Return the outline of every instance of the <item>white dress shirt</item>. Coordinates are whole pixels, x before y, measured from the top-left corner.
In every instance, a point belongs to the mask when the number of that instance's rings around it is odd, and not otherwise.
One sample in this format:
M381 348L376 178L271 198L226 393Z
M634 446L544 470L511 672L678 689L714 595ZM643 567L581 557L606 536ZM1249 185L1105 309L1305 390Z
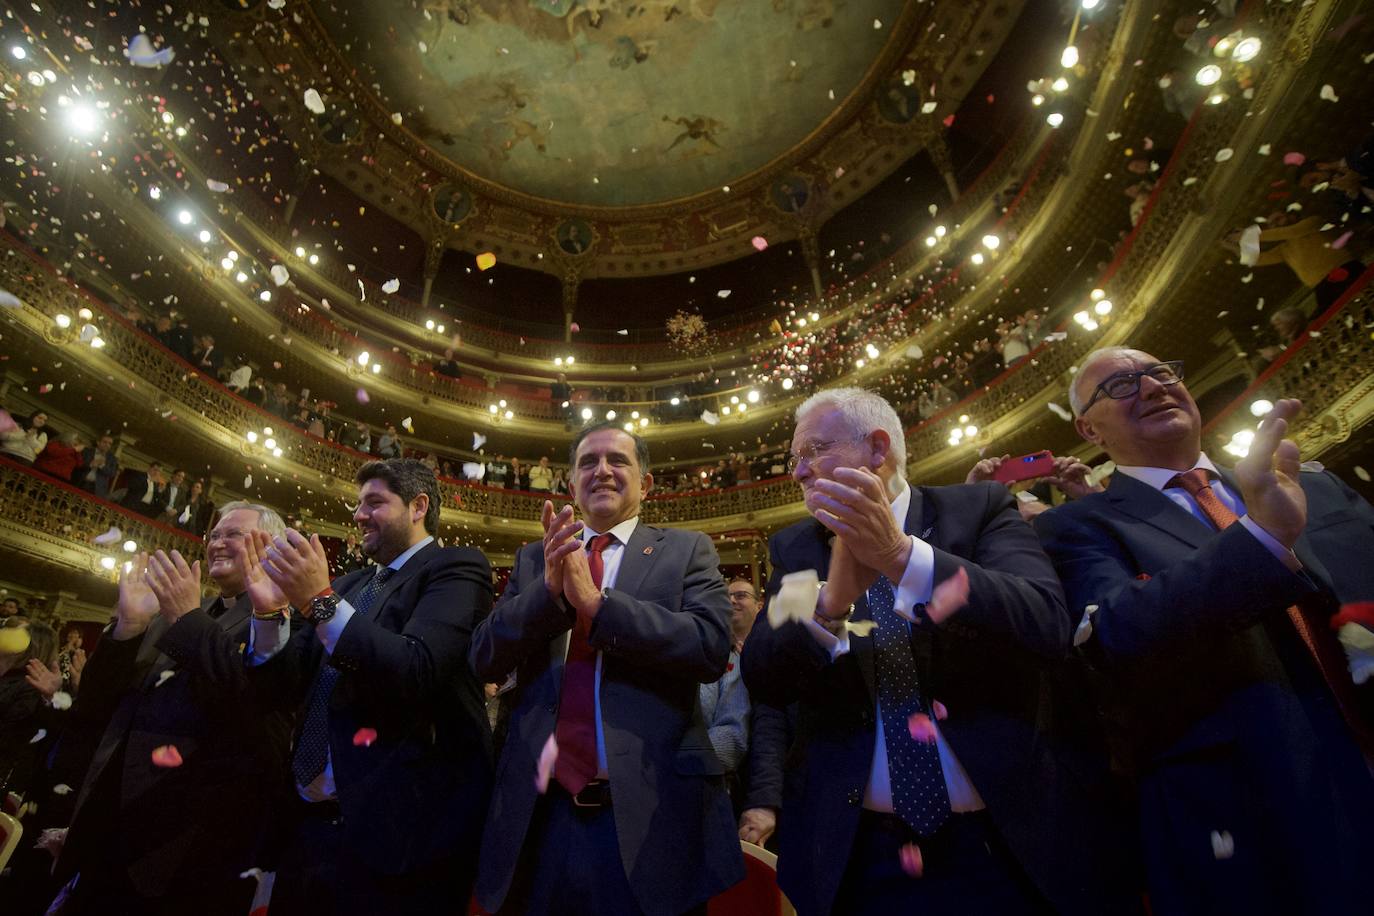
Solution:
M628 541L637 527L639 520L635 517L624 521L613 527L609 532L597 532L584 525L581 534L584 545L590 546L591 540L602 533L614 535L614 540L604 548L601 555L603 569L601 587L605 589L614 587ZM596 779L608 779L607 756L601 710L601 689L603 654L598 650L596 658L594 693L595 721L598 769Z
M1215 466L1205 453L1201 453L1192 467L1207 470L1212 491L1224 505L1239 517L1239 523L1291 571L1301 570L1301 563L1291 549L1287 548L1250 518L1238 494L1231 492L1219 475ZM1168 486L1171 480L1181 472L1166 468L1124 466L1118 465L1116 470L1159 491L1177 505L1209 527L1215 527L1190 493L1181 486Z
M284 616L278 621L263 621L254 616L251 622L249 650L249 665L258 665L264 663L279 651L290 638L290 621ZM326 653L331 656L344 629L356 610L348 601L341 599L333 616L316 627L315 634L323 644ZM310 802L318 802L336 798L337 793L332 770L332 754L328 754L323 772L308 786L296 787L301 797ZM399 571L409 559L435 539L431 536L426 536L386 565L394 571Z
M934 552L931 546L916 536L911 535L912 551L900 583L894 583L895 611L909 622L915 622L913 606L929 602L934 588ZM940 730L935 723L936 745L953 812L970 812L985 808L984 802ZM893 813L891 783L881 708L875 698L875 747L863 804L866 809L886 813ZM820 644L829 651L832 661L850 651L850 636L847 630L837 637L813 619L808 619L804 624ZM904 527L911 499L911 488L901 480L902 489L891 505L898 527ZM926 696L927 703L936 698Z

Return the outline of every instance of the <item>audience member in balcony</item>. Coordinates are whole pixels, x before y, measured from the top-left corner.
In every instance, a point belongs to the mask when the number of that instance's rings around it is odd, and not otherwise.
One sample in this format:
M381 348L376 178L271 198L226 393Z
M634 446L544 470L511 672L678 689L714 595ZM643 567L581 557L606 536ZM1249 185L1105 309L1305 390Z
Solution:
M336 565L339 577L363 569L369 565L370 561L363 551L355 532L351 531L346 536L344 546L340 549Z
M126 476L126 492L121 503L125 507L149 518L156 518L160 515L165 504L167 485L160 463L155 461L150 463L145 471L130 471Z
M393 459L400 458L403 453L403 445L393 424L387 424L384 433L377 439L376 452L382 459Z
M1297 445L1284 437L1302 404L1280 399L1260 426L1248 454L1230 470L1218 469L1203 450L1201 416L1176 367L1137 350L1110 347L1085 356L1071 382L1070 398L1080 436L1104 449L1117 466L1109 488L1039 515L1035 526L1058 569L1089 655L1110 679L1122 755L1135 769L1151 909L1159 916L1213 912L1277 914L1358 912L1368 907L1366 872L1374 850L1374 781L1370 774L1369 709L1357 695L1334 625L1342 622L1364 634L1374 621L1341 606L1374 597L1374 509L1331 473L1302 465Z
M206 375L213 379L218 377L223 355L217 349L212 335L206 334L201 336L192 352L191 362Z
M71 482L73 475L81 463L83 446L79 432L71 431L49 441L34 462L34 468L58 479L64 482Z
M242 396L250 387L253 376L253 369L245 357L240 356L234 360L235 367L230 373L225 385L232 391Z
M187 476L185 470L178 468L173 470L168 479L159 520L166 524L174 524L189 500L191 487L187 482Z
M118 474L119 464L113 452L113 436L103 433L97 440L95 445L87 448L83 453L80 471L72 479L83 489L103 499L109 499L112 484Z
M442 547L435 541L442 500L435 476L415 459L368 462L357 472L359 506L353 515L362 533L362 549L377 565L331 581L325 549L318 539L290 530L272 541L257 535L253 545L268 576L310 623L277 651L288 628L282 623L253 620L251 676L259 688L291 710L303 707L302 725L289 768L296 796L271 903L274 916L346 914L433 914L451 911L470 897L492 778L491 741L482 688L467 664L470 637L492 608L492 576L488 562L475 548Z
M268 398L268 394L265 381L260 375L252 379L250 384L241 392L241 396L250 403L260 407L265 407Z
M1333 305L1364 271L1363 263L1349 256L1349 252L1333 247L1337 234L1323 229L1323 219L1311 217L1297 221L1287 211L1277 211L1270 215L1259 235L1260 251L1256 257L1240 248L1243 229L1235 229L1223 242L1225 247L1240 251L1242 264L1257 266L1286 264L1304 285L1313 291L1317 308L1312 317Z
M517 490L525 491L529 491L529 473L530 467L528 463L522 461L516 457L512 457L511 462L510 487Z
M0 451L13 460L26 466L32 466L36 458L45 448L48 442L47 415L41 411L33 414L26 425L19 424L13 429L0 433Z
M218 595L203 599L200 561L188 566L179 554L139 554L121 580L116 617L87 662L72 718L106 724L78 799L70 829L54 870L68 885L63 913L152 913L243 914L251 892L238 875L256 862L251 858L281 792L291 734L291 714L270 709L273 699L250 689L245 648L254 614L274 612L284 621L288 602L249 561L245 539L256 529L280 533L283 523L271 509L246 503L229 503L209 539L206 564Z
M722 489L734 486L738 481L733 467L724 459L720 459L711 473L711 486L716 489Z
M552 482L550 488L552 493L565 495L569 492L567 475L563 468L559 467L554 469Z
M729 802L721 784L722 766L711 748L697 703L697 686L725 674L730 648L729 603L711 539L699 532L650 526L639 518L643 496L653 486L646 443L611 422L580 430L570 449L571 487L582 521L575 521L572 505L557 512L547 500L543 512L544 538L519 549L506 591L474 636L469 660L481 681L498 684L519 669L510 704L510 724L482 845L477 898L488 912L517 913L569 912L672 914L704 912L706 900L745 877ZM545 795L535 783L541 756L556 739L557 754Z
M503 455L499 455L487 465L485 480L488 486L499 488L507 488L510 474L510 466Z
M23 617L23 609L22 604L17 598L11 597L5 597L0 603L0 626L3 622L15 617Z
M284 382L277 382L267 397L265 406L268 411L285 420L289 418L293 412L294 400L290 394Z
M439 467L439 461L436 455L432 453L426 453L417 460L424 465L433 473L437 475Z
M1258 352L1264 363L1271 362L1279 357L1304 331L1308 323L1306 315L1300 310L1293 307L1286 307L1276 311L1270 318L1269 324L1278 343L1260 348Z
M174 518L176 526L196 536L204 536L208 529L215 510L214 506L205 493L205 484L203 480L197 480L190 485L187 499Z
M907 485L903 426L890 404L871 392L852 388L820 391L798 407L793 476L802 486L809 518L772 536L769 602L784 600L805 616L772 628L766 612L758 617L743 650L744 677L752 699L782 708L798 701L801 771L787 789L779 865L780 886L802 916L836 913L1129 913L1130 883L1119 886L1107 855L1115 850L1094 828L1095 800L1087 797L1081 764L1043 728L1041 700L1070 645L1071 627L1055 572L1004 486L984 483L941 487ZM822 589L791 582L782 597L783 575L811 570L827 582ZM851 632L850 617L877 623L871 637ZM916 878L903 866L920 852L924 876Z
M553 478L553 472L547 456L541 456L537 465L532 466L529 471L529 491L546 494L552 492Z
M556 380L550 387L550 399L555 416L561 416L566 419L573 417L573 393L565 373L559 373Z
M454 357L454 352L451 348L444 351L444 358L435 362L432 369L437 373L446 377L456 379L460 377L462 373L461 368Z
M348 447L366 454L370 453L372 441L370 429L364 421L358 421L351 429L342 434L341 443Z

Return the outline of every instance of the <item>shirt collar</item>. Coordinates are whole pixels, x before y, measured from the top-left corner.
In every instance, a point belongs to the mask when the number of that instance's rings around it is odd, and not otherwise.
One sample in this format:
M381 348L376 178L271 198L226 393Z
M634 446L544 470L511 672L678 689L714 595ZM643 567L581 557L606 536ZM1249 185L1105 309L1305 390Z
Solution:
M1117 465L1116 470L1145 484L1158 491L1163 491L1174 477L1183 472L1174 469L1153 467L1137 467ZM1200 453L1197 461L1189 470L1199 468L1205 469L1212 476L1219 476L1216 466L1205 453Z
M904 530L911 500L912 490L905 480L900 480L902 490L891 502L892 511L899 528Z
M614 536L618 544L626 544L639 524L637 516L625 520L613 527L608 533ZM581 533L584 544L592 538L604 532L598 532L584 525Z
M410 558L434 540L433 536L427 536L412 546L388 564L388 567L395 571L399 571Z

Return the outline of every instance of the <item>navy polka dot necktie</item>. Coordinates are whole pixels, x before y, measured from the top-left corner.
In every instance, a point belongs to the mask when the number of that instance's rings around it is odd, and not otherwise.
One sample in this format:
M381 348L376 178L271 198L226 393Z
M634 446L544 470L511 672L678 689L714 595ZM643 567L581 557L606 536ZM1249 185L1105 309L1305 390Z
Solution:
M292 769L297 785L307 787L325 771L329 756L328 733L328 710L330 697L341 673L325 657L322 661L306 709L300 734L292 760ZM366 614L386 582L395 571L389 567L380 567L352 603L355 613Z
M910 644L908 622L895 611L895 593L889 580L881 575L867 593L869 612L877 626L874 632L878 696L888 759L893 807L896 814L920 836L931 835L946 821L952 810L937 748L934 743L919 742L912 737L908 723L909 717L918 712L930 713L920 694L915 663Z

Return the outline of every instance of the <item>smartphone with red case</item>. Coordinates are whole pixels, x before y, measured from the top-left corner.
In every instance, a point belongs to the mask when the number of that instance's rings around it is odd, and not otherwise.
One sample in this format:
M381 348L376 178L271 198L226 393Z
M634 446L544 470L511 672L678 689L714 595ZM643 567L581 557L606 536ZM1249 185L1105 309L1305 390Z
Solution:
M994 475L994 479L1003 483L1009 483L1052 475L1054 471L1054 457L1050 451L1043 450L1035 453L1009 459L1001 463Z

